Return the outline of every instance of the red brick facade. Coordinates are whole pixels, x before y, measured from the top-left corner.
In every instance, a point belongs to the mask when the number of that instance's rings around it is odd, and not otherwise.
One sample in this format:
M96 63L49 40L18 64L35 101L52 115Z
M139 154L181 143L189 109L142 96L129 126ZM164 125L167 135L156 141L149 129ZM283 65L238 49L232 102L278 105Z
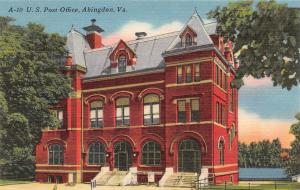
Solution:
M72 63L71 56L67 58L65 73L73 78L73 91L70 97L63 102L60 107L64 114L63 127L59 129L44 129L40 142L36 147L36 181L46 182L52 177L62 176L62 182L67 182L69 173L76 173L77 181L88 182L100 171L102 165L89 165L89 145L94 142L101 142L105 147L105 161L104 166L109 166L111 170L116 169L114 149L116 143L123 141L128 142L132 149L130 156L132 160L132 167L137 167L138 173L138 182L147 182L147 171L155 171L155 180L158 181L164 173L166 168L173 168L174 172L180 172L179 163L179 147L181 142L187 139L192 139L197 142L200 149L199 168L207 167L210 175L215 183L220 183L227 181L238 182L238 164L237 160L238 142L238 93L236 88L231 90L230 83L235 74L234 67L227 63L232 63L231 57L224 54L230 49L225 50L223 42L221 37L210 35L215 45L223 55L213 49L184 52L164 55L165 66L163 68L88 78L84 78L87 69ZM159 96L159 124L149 125L144 125L144 97L149 94L155 94ZM160 146L160 165L142 165L142 148L147 141L156 141ZM116 100L120 97L129 97L130 125L125 127L116 127ZM90 107L91 103L99 100L103 102L103 128L92 128L90 121ZM57 164L49 164L49 148L50 144L60 144L63 148L63 163ZM121 41L113 53L117 55L128 51L127 55L128 65L139 64L138 57L136 62L133 50L126 46L126 42ZM199 119L196 123L191 121L191 102L194 98L199 100ZM178 122L178 101L185 100L185 114L186 122L182 123ZM182 83L178 83L177 74L178 67L182 67ZM187 82L187 67L191 68L191 81ZM112 67L116 67L117 61L112 54ZM196 70L200 72L200 79L196 78ZM97 48L103 45L95 44L91 45ZM219 157L224 153L224 161ZM198 63L200 69L195 68ZM192 33L189 28L186 32ZM89 41L94 39L88 37Z

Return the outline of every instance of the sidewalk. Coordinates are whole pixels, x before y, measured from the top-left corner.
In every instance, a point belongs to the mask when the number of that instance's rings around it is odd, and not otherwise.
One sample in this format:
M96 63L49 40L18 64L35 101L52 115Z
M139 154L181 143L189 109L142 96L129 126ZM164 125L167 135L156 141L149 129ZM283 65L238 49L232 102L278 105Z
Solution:
M138 185L140 186L99 186L98 185L97 190L190 190L190 188L180 188L164 187L148 186L142 185ZM10 185L0 186L0 190L53 190L54 186L54 184L40 183L29 183L31 184L26 184ZM57 190L90 190L90 185L88 184L78 184L75 186L67 186L64 184L58 184L57 186Z

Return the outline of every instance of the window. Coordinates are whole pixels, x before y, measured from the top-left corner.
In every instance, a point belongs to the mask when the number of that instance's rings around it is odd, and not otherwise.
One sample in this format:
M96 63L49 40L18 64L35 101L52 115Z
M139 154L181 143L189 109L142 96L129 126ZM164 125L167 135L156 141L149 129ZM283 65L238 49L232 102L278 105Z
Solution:
M225 105L218 102L216 104L216 122L220 124L225 125L226 123L226 114Z
M185 47L188 47L193 45L193 39L191 35L187 33L185 36Z
M54 176L50 175L52 176L48 176L48 183L54 183L55 182L54 178L55 180Z
M194 122L199 122L200 120L199 104L199 99L195 99L191 100L191 121Z
M223 83L224 82L223 88L226 90L227 90L227 77L225 72L223 73L224 77Z
M63 183L62 176L56 176L56 183Z
M223 124L223 105L221 104L219 104L219 123L222 124Z
M218 86L219 83L219 70L217 65L215 65L215 81Z
M127 61L126 56L122 55L120 57L119 55L118 62L118 72L123 73L121 72L126 72Z
M128 126L130 121L129 101L129 98L125 98L126 97L122 98L118 98L116 102L116 125L119 126Z
M235 136L235 127L233 124L231 128L229 131L229 147L231 148L233 141L233 140Z
M219 67L219 80L218 84L221 88L222 86L222 71Z
M53 145L49 145L48 150L49 156L48 161L50 165L54 165L63 164L64 160L63 150L63 146L58 144L51 144Z
M145 165L149 165L151 166L156 165L160 165L161 159L161 152L159 143L158 143L154 141L150 141L145 143L142 149L142 164Z
M195 82L199 82L200 80L200 64L195 64L194 73L194 80Z
M233 96L234 98L233 93L233 88L231 88L230 91L230 103L229 108L232 113L233 111Z
M219 164L224 165L224 141L221 139L219 142L219 148L218 146L219 150Z
M191 69L191 65L187 65L186 68L186 82L188 83L192 82L192 76Z
M98 142L96 142L89 145L88 162L89 164L98 165L104 165L105 163L105 147L102 143Z
M178 66L177 69L177 83L182 83L183 81L182 70L182 66Z
M154 94L150 94L144 97L144 125L159 124L160 122L160 100L158 95Z
M181 123L185 123L186 121L186 109L185 104L186 104L185 100L182 100L178 101L178 122Z
M216 106L216 122L219 123L219 104L217 101Z
M103 102L101 101L95 101L91 103L90 108L90 127L93 128L102 128L103 126Z
M53 113L57 116L56 117L59 121L59 128L63 128L63 122L64 118L63 117L63 110L58 110L55 112Z

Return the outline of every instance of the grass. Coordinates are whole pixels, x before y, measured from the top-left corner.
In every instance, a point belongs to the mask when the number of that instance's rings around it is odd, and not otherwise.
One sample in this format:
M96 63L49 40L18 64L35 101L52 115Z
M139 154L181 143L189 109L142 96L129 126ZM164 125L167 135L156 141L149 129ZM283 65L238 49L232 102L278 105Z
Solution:
M250 182L250 186L249 187L249 183L244 182L237 185L234 185L230 184L226 185L226 189L229 190L271 190L295 190L300 189L300 183L290 182L283 182L279 181L281 182L276 182L276 186L275 183L275 182L266 183L262 182L263 183L255 182ZM204 188L201 189L205 190L212 190L216 189L217 190L223 190L225 189L225 185L223 184L221 185L215 185Z
M0 186L8 185L21 184L29 183L32 181L27 180L23 180L9 179L0 179Z

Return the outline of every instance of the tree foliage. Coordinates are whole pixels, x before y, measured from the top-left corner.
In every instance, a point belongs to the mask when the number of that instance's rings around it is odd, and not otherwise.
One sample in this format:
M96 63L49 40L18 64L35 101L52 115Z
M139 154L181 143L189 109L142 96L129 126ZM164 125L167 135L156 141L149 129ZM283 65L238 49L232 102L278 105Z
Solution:
M255 4L252 0L233 2L224 7L219 7L209 12L209 18L213 18L217 20L218 24L218 32L224 37L225 42L229 40L233 42L234 46L234 52L237 57L239 67L236 78L231 85L239 87L243 84L242 77L250 75L257 79L265 77L270 77L274 86L278 85L289 90L300 82L300 64L299 60L300 54L300 13L299 9L288 8L286 4L281 4L277 3L273 0L269 1L260 1Z
M290 176L297 175L295 174L300 174L300 112L298 112L295 116L295 117L297 120L297 122L291 125L290 129L290 133L294 135L295 136L295 140L291 143L290 158L288 162L287 162L285 166L287 174Z
M282 167L284 163L284 161L281 157L280 155L282 151L281 143L280 142L278 138L274 139L271 143L269 140L265 140L257 142L252 142L248 145L244 143L239 143L239 147L238 149L239 153L239 157L238 161L239 163L239 167L246 168L273 168Z
M34 149L40 138L42 129L46 127L50 127L59 123L49 110L49 105L56 104L61 100L67 96L71 89L70 82L60 71L63 65L62 60L65 54L65 38L55 34L49 34L45 32L43 26L35 23L30 23L25 26L16 26L11 24L14 19L9 17L0 17L0 122L0 172L1 175L8 175L18 177L32 176L34 171Z

